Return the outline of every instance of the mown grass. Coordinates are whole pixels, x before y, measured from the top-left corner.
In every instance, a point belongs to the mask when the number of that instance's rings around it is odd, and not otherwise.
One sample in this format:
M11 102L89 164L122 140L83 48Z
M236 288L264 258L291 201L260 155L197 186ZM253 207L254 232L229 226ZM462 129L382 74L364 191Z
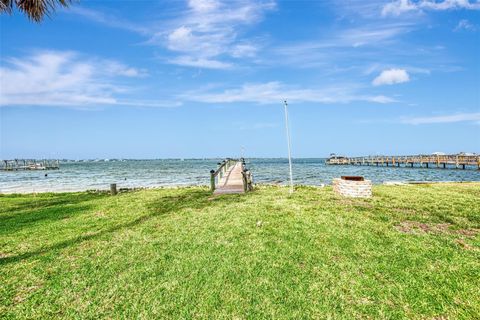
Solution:
M245 195L230 195L212 198L206 188L157 189L123 193L113 197L105 194L76 193L0 196L0 318L92 318L210 318L244 319L275 318L281 319L314 318L350 319L357 318L388 319L479 319L480 313L480 183L406 186L375 186L373 199L345 199L335 196L330 188L298 187L290 197L286 188L270 186L257 188L255 192Z

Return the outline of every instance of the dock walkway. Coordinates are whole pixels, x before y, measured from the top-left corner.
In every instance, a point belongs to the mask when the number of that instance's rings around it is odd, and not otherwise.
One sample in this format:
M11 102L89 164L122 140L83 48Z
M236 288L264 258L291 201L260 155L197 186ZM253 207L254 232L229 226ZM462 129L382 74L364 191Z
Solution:
M253 189L252 184L253 186L252 177L250 171L245 168L245 164L243 159L238 160L234 159L227 159L219 164L219 169L211 171L211 189L214 195L229 194L235 194L244 193Z
M218 180L217 186L214 192L215 195L221 194L240 193L244 193L243 177L242 175L243 167L241 162L238 162L230 168L222 178Z

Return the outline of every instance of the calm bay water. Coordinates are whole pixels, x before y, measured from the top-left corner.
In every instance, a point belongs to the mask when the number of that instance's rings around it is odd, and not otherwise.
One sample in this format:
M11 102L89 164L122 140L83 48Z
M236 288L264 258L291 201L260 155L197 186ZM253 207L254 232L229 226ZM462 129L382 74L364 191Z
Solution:
M78 191L90 189L108 189L110 183L117 183L119 188L170 186L209 185L209 170L216 169L219 159L199 160L175 160L140 160L73 162L61 163L60 170L34 171L0 172L0 193L25 192L70 191ZM333 178L343 175L361 175L377 184L387 181L480 181L480 171L472 169L467 170L443 169L371 167L363 166L325 166L325 159L296 159L293 161L294 179L295 184L319 185L324 184L330 184ZM286 183L288 178L288 159L247 159L247 166L253 172L255 183Z

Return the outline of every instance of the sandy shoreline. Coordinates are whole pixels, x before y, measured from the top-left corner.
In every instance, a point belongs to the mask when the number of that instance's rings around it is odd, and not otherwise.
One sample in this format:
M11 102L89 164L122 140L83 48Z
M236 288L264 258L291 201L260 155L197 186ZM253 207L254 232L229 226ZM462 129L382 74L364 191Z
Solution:
M59 187L52 189L43 189L21 188L13 190L0 190L0 195L29 194L52 193L67 193L90 192L95 192L102 193L109 192L109 187L101 188L66 188ZM123 192L140 190L161 189L177 189L182 188L205 187L209 186L205 184L180 184L176 185L169 185L122 187L121 185L117 185L118 191ZM384 181L386 182L374 184L375 185L383 185L390 186L407 185L430 184L453 184L476 183L480 183L480 181ZM258 186L286 186L286 183L257 183ZM295 186L305 186L321 188L326 186L330 186L330 184L321 184L317 185L303 184L295 184Z

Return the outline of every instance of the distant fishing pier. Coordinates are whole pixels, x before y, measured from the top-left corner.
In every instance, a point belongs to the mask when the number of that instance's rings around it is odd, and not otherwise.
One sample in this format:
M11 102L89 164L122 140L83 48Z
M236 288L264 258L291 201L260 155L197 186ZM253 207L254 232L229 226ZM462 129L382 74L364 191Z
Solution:
M378 156L356 157L346 157L334 156L325 161L329 165L353 165L394 167L427 168L460 169L465 169L472 168L480 170L480 156L476 155L414 155L410 156Z
M50 160L20 159L15 159L13 160L1 160L0 167L0 171L9 171L30 170L54 170L59 169L59 160Z

